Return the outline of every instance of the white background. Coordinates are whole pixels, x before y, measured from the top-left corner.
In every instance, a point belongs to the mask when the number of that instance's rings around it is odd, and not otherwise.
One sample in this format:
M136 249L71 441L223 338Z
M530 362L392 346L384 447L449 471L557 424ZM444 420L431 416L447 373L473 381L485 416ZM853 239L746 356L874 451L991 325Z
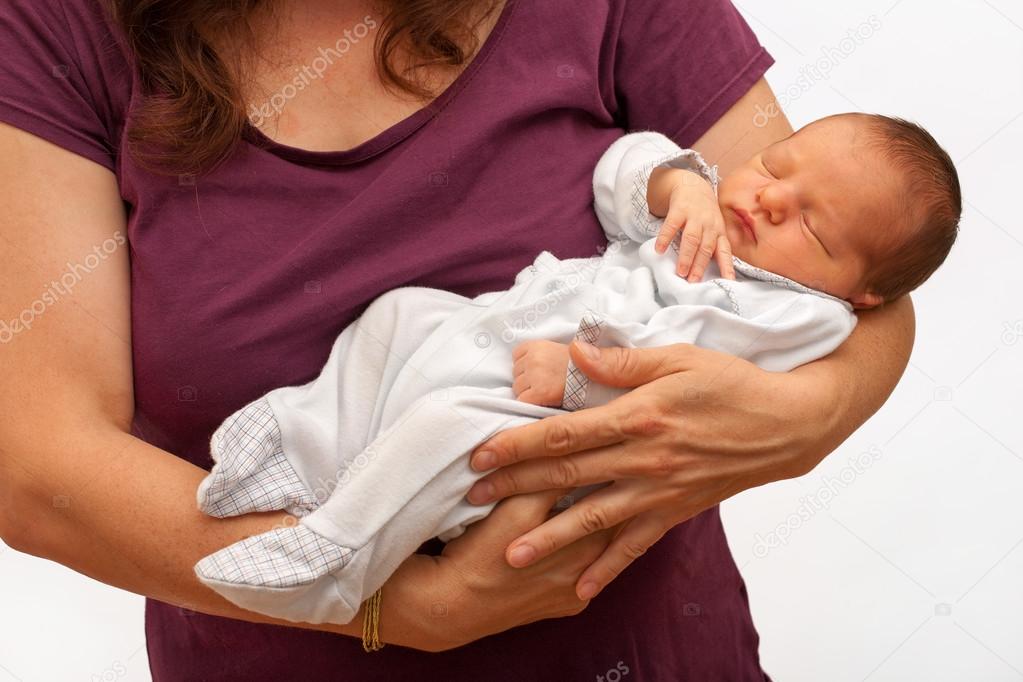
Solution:
M1008 0L811 2L740 0L738 6L778 62L767 75L778 97L799 80L800 72L874 16L880 27L809 90L793 87L786 109L794 127L835 111L858 110L899 115L920 122L944 145L957 164L965 198L960 238L948 261L913 298L917 313L917 337L910 366L888 405L809 475L744 493L722 506L730 544L748 585L765 670L778 681L1023 681L1023 431L1020 427L1023 375L1023 230L1020 225L1019 159L1023 142L1023 5ZM786 533L786 542L769 548L766 540Z
M918 318L917 339L910 368L885 408L808 476L746 492L722 506L730 543L748 584L765 669L777 681L977 680L986 682L1023 680L1023 430L1019 429L1023 359L1023 228L1019 226L1023 140L1023 6L1009 0L847 0L839 4L788 0L743 0L737 5L778 62L767 74L795 128L826 114L854 110L894 114L921 122L949 150L959 169L966 201L961 236L947 264L914 297ZM18 554L0 544L0 680L148 680L140 598L104 586L54 564Z

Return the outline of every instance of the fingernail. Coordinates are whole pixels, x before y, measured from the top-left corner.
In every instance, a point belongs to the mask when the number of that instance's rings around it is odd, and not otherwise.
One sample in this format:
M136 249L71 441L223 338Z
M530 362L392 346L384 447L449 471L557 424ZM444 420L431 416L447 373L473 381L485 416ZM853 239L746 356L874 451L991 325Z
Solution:
M575 341L582 352L590 359L595 361L600 359L600 353L597 347L583 340L580 339Z
M474 504L481 504L490 501L494 494L494 489L492 484L486 481L479 481L471 488L467 496L470 502Z
M516 566L522 566L532 561L536 553L533 547L527 544L523 544L516 547L510 552L509 557L510 562Z
M475 470L484 471L493 468L496 464L496 455L491 451L482 451L473 458L472 466Z
M587 581L580 588L578 594L581 599L592 599L597 593L599 588L595 582Z

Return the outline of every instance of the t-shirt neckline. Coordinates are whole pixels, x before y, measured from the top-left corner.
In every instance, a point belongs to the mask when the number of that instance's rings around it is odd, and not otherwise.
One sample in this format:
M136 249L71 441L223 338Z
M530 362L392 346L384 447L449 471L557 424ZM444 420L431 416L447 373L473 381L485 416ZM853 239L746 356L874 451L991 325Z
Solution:
M331 151L316 151L287 145L273 140L247 120L241 136L259 148L282 158L301 163L316 165L340 165L356 163L372 157L395 145L423 126L440 112L464 87L476 74L499 43L514 7L515 0L506 0L496 23L476 55L456 79L439 96L419 110L391 126L372 138L350 149Z

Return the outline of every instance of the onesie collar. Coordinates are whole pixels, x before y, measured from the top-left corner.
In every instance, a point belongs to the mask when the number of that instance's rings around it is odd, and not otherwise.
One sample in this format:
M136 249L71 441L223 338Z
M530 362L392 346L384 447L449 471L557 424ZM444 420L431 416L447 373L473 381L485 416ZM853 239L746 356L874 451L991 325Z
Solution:
M849 302L822 291L809 287L781 275L771 272L750 264L733 255L732 259L733 265L737 271L750 278L771 283L780 286L802 293L808 293L839 302L849 311L855 310Z

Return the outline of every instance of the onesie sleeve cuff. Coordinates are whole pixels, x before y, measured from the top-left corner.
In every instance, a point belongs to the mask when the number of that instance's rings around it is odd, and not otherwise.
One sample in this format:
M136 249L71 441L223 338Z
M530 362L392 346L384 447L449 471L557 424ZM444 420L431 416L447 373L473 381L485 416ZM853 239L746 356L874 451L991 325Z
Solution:
M717 165L709 165L698 151L690 149L682 149L656 158L643 166L636 175L633 189L634 223L641 233L652 238L658 234L664 221L664 217L653 216L646 198L649 183L653 170L660 167L687 170L697 173L711 184L713 190L716 196L719 181Z
M574 362L569 358L564 394L561 407L569 412L606 404L628 392L628 389L609 386L591 381L588 376L575 366ZM598 345L609 322L593 311L588 311L581 319L574 338L594 345Z

